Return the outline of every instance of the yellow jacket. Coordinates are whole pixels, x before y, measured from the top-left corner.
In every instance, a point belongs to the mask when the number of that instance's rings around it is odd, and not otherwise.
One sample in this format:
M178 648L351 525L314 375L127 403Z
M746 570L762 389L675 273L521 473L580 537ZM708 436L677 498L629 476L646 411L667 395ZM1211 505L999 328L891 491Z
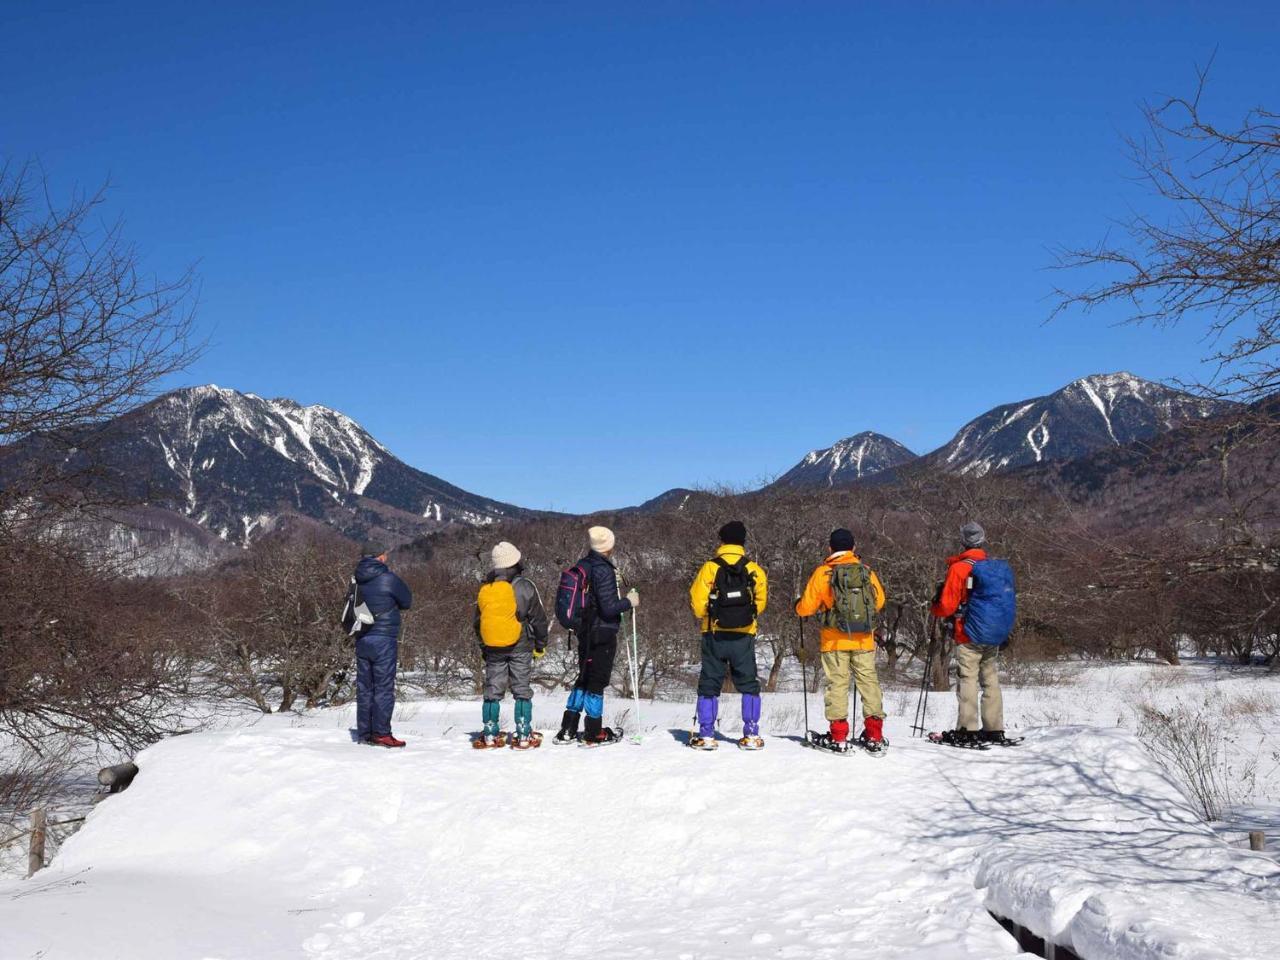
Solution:
M832 568L839 565L860 563L858 556L850 551L839 551L828 557L812 574L796 607L796 613L802 617L809 617L832 608L836 603L830 581ZM846 633L835 628L823 626L820 632L820 648L822 652L837 651L869 651L875 649L874 633ZM885 595L883 587L874 571L868 570L870 583L875 597L876 610L882 610L885 604Z
M707 614L710 595L713 589L719 566L715 560L705 562L691 584L689 593L693 615L699 622L701 631L705 633L711 630ZM765 611L767 602L767 578L764 570L753 561L748 561L747 570L754 578L753 594L757 617ZM722 544L716 549L715 556L733 564L745 555L744 547L733 544ZM733 629L726 628L722 632L755 635L758 626L753 622L749 627Z

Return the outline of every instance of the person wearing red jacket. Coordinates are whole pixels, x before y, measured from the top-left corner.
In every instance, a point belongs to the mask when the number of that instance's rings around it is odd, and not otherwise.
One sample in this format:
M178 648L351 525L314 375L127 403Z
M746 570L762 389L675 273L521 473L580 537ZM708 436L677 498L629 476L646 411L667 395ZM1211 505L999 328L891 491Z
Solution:
M964 630L964 610L968 599L973 563L987 559L985 530L976 521L964 523L960 530L963 552L947 558L948 572L932 606L931 614L940 619L951 619L954 625L955 655L958 674L957 696L958 700L957 739L998 742L1004 739L1003 706L998 674L999 647L971 643Z

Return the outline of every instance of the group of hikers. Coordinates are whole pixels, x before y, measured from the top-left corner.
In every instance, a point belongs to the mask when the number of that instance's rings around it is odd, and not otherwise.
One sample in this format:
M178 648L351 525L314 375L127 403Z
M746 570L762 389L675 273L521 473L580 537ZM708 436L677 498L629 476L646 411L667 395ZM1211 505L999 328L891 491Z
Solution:
M815 568L793 606L799 619L816 618L819 625L819 658L826 681L824 703L827 732L805 732L807 745L840 753L856 747L877 755L885 751L883 695L876 668L876 628L887 597L881 580L859 557L853 532L840 527L829 535L829 555ZM761 690L755 648L758 623L769 602L767 571L748 557L746 525L737 519L721 526L714 555L700 567L689 589L690 610L701 635L701 666L697 689L696 724L687 741L694 749L715 750L720 697L727 674L741 697L742 731L736 745L747 750L760 749ZM1007 563L988 557L985 530L972 520L960 527L960 552L947 558L947 575L937 588L930 611L953 639L958 678L957 727L933 738L955 746L1007 745L997 663L1013 623L1013 584ZM484 663L482 730L472 743L477 747L539 747L543 736L533 729L531 683L534 661L545 655L551 621L535 585L524 573L520 549L504 540L490 550L490 567L478 591L473 622ZM611 681L624 616L638 609L642 600L633 586L624 595L613 556L617 538L607 527L592 526L585 556L562 574L553 613L577 640L578 671L553 743L596 747L620 740L622 733L603 724L605 691ZM408 586L387 566L387 551L382 544L366 543L351 581L344 621L356 637L358 741L386 747L405 746L391 731L400 616L413 602ZM849 694L851 685L861 700L863 730L851 740ZM501 730L500 709L508 688L515 698L514 726L509 735Z

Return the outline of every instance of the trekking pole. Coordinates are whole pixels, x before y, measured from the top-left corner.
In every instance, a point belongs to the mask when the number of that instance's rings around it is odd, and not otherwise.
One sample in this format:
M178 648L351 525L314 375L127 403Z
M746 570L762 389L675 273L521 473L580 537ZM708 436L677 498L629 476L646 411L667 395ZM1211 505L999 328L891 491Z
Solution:
M929 639L926 656L923 666L921 685L912 730L914 736L923 736L926 731L927 717L927 704L931 672L938 632L937 627L939 620L931 615L928 629Z
M802 666L802 682L805 729L804 738L806 742L810 740L810 733L808 703L807 666L804 641L803 618L798 616L800 657Z
M629 654L630 668L636 714L636 732L632 739L638 746L642 741L641 729L641 716L639 684L638 632L636 612L633 608L631 612L632 632L632 642Z

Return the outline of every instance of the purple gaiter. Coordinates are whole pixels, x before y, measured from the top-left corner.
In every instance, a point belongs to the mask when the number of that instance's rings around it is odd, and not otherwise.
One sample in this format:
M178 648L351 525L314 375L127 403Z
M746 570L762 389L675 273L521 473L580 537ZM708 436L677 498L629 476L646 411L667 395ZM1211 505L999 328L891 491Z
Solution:
M759 736L759 722L761 710L761 697L757 694L742 694L742 703L743 731L745 736Z
M718 710L718 698L712 697L699 697L697 701L697 715L699 727L699 735L703 737L712 737L714 733Z

